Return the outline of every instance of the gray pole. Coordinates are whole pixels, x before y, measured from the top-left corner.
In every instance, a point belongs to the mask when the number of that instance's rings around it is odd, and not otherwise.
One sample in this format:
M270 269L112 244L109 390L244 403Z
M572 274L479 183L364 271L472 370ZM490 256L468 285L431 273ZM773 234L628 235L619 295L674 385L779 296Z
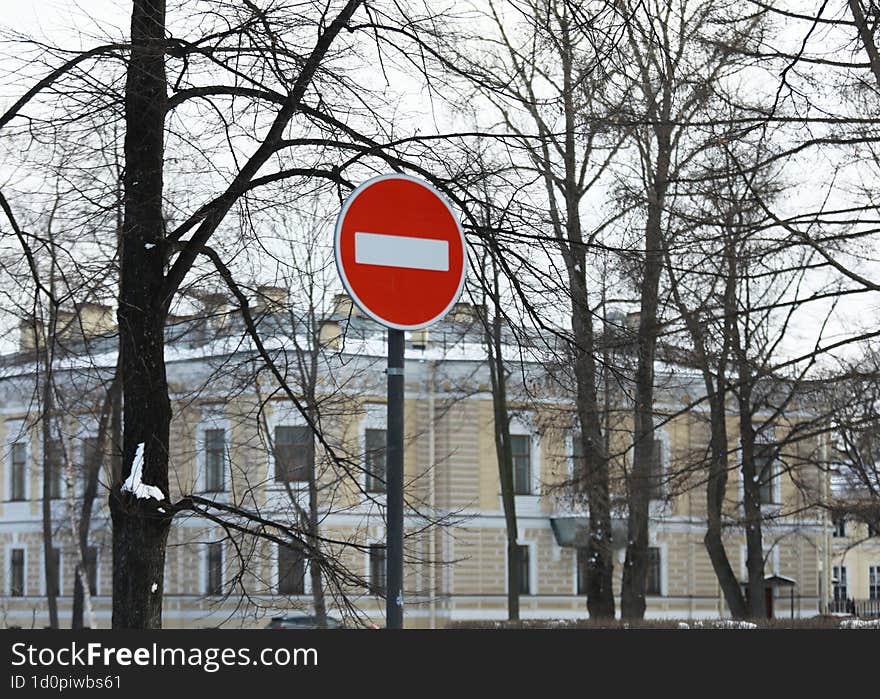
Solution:
M389 329L388 334L386 474L387 521L386 526L387 539L386 550L386 629L403 629L403 502L404 422L404 334L403 330Z

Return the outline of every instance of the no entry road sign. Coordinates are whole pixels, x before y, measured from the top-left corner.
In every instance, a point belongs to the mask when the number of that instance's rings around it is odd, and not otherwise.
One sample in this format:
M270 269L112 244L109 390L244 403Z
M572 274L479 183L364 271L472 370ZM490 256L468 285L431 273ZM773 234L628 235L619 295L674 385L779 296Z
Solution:
M345 203L337 219L334 249L338 272L347 291L362 310L376 321L392 329L405 330L424 328L441 319L457 301L463 288L466 274L466 260L464 236L456 217L444 198L430 184L406 175L393 174L373 178L355 189Z

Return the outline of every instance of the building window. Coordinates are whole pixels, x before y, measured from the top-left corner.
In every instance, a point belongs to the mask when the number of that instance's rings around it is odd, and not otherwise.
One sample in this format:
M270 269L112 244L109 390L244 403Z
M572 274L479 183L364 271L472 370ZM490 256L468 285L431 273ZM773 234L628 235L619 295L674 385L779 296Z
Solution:
M869 598L872 600L880 600L880 565L869 567Z
M305 558L304 551L299 546L288 546L278 545L278 593L285 595L303 595L305 591Z
M846 566L833 566L832 570L833 582L833 596L835 601L844 601L848 599L847 576L847 570Z
M880 521L876 520L871 521L867 522L868 533L868 537L873 538L880 537Z
M511 448L513 464L513 477L514 493L522 495L531 494L532 490L531 485L531 438L527 435L511 435Z
M528 595L532 594L531 590L530 569L530 547L527 545L517 545L519 573L519 586L521 595Z
M308 482L313 458L314 446L310 428L306 426L276 426L274 433L275 478L276 482Z
M836 538L846 538L846 517L841 514L837 514L832 517L833 537Z
M13 443L11 450L11 479L10 500L17 501L22 501L26 499L27 446L24 442Z
M773 445L755 444L754 466L759 488L759 503L762 505L772 504L776 503L776 499L774 491L774 486L776 482L774 450Z
M224 429L206 429L204 435L205 463L205 490L209 492L222 492L225 488L226 444L226 434Z
M365 488L367 492L386 492L386 462L387 432L383 429L365 429L365 469L366 473Z
M207 565L206 588L206 595L213 596L218 596L223 594L223 546L222 542L214 542L206 544L206 561Z
M45 467L48 480L48 491L50 499L57 499L61 497L61 487L65 456L64 447L62 440L49 440L47 447L47 452L45 456Z
M587 578L589 549L585 547L577 548L576 555L576 595L587 595Z
M47 581L47 594L51 593L58 597L61 593L61 554L60 549L56 547L52 547L50 555L51 567L54 573L54 577Z
M25 550L20 548L11 549L10 558L10 596L25 596Z
M369 565L370 571L369 578L370 592L375 595L382 596L385 594L386 584L386 549L384 544L371 544L369 548Z
M646 595L662 595L661 555L661 551L659 547L648 547L647 552Z
M663 454L664 444L662 440L655 438L651 439L651 454L648 489L648 494L650 499L656 500L664 498L663 480L664 476L663 461L664 456Z

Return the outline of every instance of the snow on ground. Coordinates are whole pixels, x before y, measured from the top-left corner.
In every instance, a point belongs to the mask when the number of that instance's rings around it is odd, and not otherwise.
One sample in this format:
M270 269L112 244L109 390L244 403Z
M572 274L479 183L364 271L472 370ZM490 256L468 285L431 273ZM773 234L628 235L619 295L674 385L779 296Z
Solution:
M139 442L129 476L122 486L122 490L132 493L136 497L140 499L145 499L152 498L160 501L164 500L164 495L159 487L151 485L147 485L142 482L142 476L144 457L144 444Z
M751 622L726 619L721 619L703 622L699 621L694 622L692 628L703 629L728 629L745 630L758 629L757 625Z
M847 619L840 622L839 628L846 629L880 629L880 619L875 620Z

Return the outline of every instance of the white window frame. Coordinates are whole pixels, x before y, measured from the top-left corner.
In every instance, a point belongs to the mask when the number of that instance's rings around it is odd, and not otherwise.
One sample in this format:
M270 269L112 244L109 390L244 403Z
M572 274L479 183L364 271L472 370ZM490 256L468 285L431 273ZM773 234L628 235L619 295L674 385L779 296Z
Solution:
M13 507L28 503L31 497L30 478L32 455L31 438L29 433L24 428L24 422L20 420L12 420L5 423L6 432L4 446L4 459L5 469L4 487L5 491L3 500L6 507L13 506ZM24 500L11 500L12 492L12 482L13 444L23 443L25 447Z
M81 471L79 479L76 474L85 467L86 455L86 440L91 439L97 439L97 434L90 431L77 435L75 442L72 475L72 485L74 493L74 499L80 501L82 497L85 486L85 471ZM98 476L101 479L100 466Z
M371 590L372 582L372 571L370 551L373 546L386 546L385 590L387 594L387 542L382 528L378 528L378 532L375 536L366 538L366 547L364 552L365 572L364 578L368 583L368 588L365 592L366 595L372 597L379 597Z
M292 403L286 401L273 403L271 413L267 414L266 425L269 432L267 436L267 465L266 482L271 489L278 490L286 490L286 484L294 491L308 492L308 481L291 481L286 483L275 480L275 458L274 451L276 427L308 427L306 420ZM317 468L317 458L314 466Z
M573 596L580 597L586 597L587 592L581 593L578 592L578 553L581 548L588 550L588 547L584 546L585 547L573 547L569 549L572 551L573 565L572 592Z
M668 566L667 541L657 541L655 542L649 542L649 548L655 548L659 549L660 555L660 590L659 594L646 594L646 597L655 598L664 597L668 596Z
M66 478L66 468L68 467L71 456L69 452L70 443L64 439L64 435L59 435L58 441L61 445L63 457L62 463L57 467L60 468L59 479L59 489L57 497L49 499L52 502L64 501L68 498L68 492ZM39 455L38 469L40 489L38 499L42 499L42 487L44 475L45 461L43 452L44 444L42 438L38 445L37 451Z
M868 566L868 600L880 600L880 563ZM875 578L875 587L877 587L877 595L872 598L871 591L871 576L872 570Z
M202 580L202 589L201 596L208 598L221 598L225 593L226 581L226 548L222 539L218 540L205 541L202 547L200 579ZM221 569L220 594L215 594L208 591L210 570L209 569L209 556L210 546L214 544L221 544Z
M832 581L831 582L831 600L836 601L835 591L840 582L840 577L845 578L845 585L846 593L843 597L843 600L847 600L851 598L850 581L850 577L847 563L841 562L838 564L833 564L831 572ZM843 571L843 576L838 575L838 583L834 583L835 569Z
M224 429L224 488L219 491L210 491L211 495L219 496L230 492L232 475L230 445L231 440L230 421L226 416L213 410L203 410L202 416L196 427L196 493L207 493L206 488L207 483L206 434L208 430Z
M361 462L358 475L358 482L359 488L366 493L366 433L367 429L385 430L387 436L387 403L364 403L364 414L360 422L358 432L358 450ZM381 503L385 500L387 492L381 492L369 491L369 497L374 499ZM386 478L387 476L387 445L386 447Z
M517 539L516 545L520 546L524 546L528 548L529 562L529 594L519 594L520 597L534 597L538 595L538 582L536 554L537 550L536 542ZM506 544L504 547L505 563L505 595L509 590L509 579L507 573L509 565L509 557ZM576 576L575 578L575 590L576 588Z
M509 436L522 436L529 437L530 443L530 494L515 494L515 498L540 498L541 472L541 457L540 452L541 440L533 426L534 420L531 414L512 416L509 422Z
M6 544L4 548L5 559L4 572L4 589L6 597L12 600L27 598L30 594L28 583L28 568L30 561L29 549L26 543L18 541L17 535L12 542ZM24 551L23 562L23 594L20 596L13 597L11 588L12 584L12 551L16 549L20 549Z
M279 544L272 542L273 549L272 558L272 573L271 580L273 596L283 598L300 598L312 595L312 589L310 571L311 562L309 557L305 556L304 563L303 584L304 590L301 595L290 595L284 594L279 591Z
M70 452L68 456L70 468L69 473L62 474L63 494L67 494L69 484L73 489L73 497L77 500L81 499L85 485L85 472L82 470L85 464L85 445L87 439L97 439L99 435L99 422L94 416L82 416L77 418L78 422L76 427L69 439ZM68 475L72 481L68 484L67 479ZM99 479L101 474L99 469Z
M661 416L654 418L654 426L653 439L661 443L660 482L658 488L662 494L662 498L651 498L655 502L664 502L669 499L670 485L668 479L671 472L671 440L666 426L665 417Z

